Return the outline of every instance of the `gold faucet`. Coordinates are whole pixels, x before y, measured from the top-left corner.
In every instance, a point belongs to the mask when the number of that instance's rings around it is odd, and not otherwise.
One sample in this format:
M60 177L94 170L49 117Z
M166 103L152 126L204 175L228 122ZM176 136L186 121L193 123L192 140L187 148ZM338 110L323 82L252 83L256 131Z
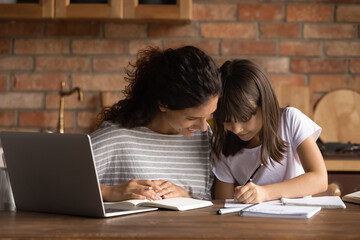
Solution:
M78 100L81 101L83 100L83 94L82 90L78 87L76 87L71 90L67 92L64 91L65 83L63 80L61 83L61 90L59 91L60 99L59 114L58 125L57 129L59 133L64 133L64 97L73 94L76 90L78 93Z

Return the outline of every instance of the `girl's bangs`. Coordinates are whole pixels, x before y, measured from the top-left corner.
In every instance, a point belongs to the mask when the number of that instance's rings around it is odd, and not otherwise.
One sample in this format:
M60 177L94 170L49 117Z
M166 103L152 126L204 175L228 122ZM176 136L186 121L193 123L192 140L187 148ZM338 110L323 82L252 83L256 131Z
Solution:
M235 96L223 95L219 101L218 108L214 114L214 118L219 122L230 122L236 120L236 121L247 122L252 116L256 114L257 107L256 103L252 103L249 99L243 92L239 92Z

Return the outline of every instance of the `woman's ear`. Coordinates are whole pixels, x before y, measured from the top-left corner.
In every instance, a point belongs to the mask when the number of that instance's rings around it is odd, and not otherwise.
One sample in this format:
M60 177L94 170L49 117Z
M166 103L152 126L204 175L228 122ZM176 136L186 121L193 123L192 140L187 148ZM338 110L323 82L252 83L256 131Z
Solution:
M166 112L167 110L167 106L163 104L159 103L158 103L160 111L162 112Z

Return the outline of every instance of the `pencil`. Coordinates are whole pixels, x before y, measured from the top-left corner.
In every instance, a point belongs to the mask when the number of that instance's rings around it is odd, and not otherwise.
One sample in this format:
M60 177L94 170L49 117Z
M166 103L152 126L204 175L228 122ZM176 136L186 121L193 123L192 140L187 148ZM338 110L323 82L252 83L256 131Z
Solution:
M263 167L263 163L262 163L258 165L251 176L250 177L246 183L246 184L253 181L253 179L255 175L260 168L262 165Z

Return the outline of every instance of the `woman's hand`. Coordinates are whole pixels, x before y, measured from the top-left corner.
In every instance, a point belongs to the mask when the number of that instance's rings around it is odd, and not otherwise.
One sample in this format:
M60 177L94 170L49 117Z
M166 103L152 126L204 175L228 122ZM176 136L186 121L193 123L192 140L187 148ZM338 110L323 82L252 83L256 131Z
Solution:
M160 197L165 199L169 198L180 197L186 197L190 198L191 197L186 190L174 184L169 181L159 180L153 180L154 183L162 189L159 191L155 190L155 192L159 194Z
M262 186L257 185L251 182L250 182L245 185L235 187L234 199L242 203L247 203L245 204L252 203L256 203L266 201L267 197L266 196L267 194L265 188Z
M119 201L131 199L139 199L143 200L147 199L154 200L160 200L161 196L158 192L162 190L154 181L148 180L139 180L133 179L126 183L118 185L111 186L105 185L101 185L101 190L104 201Z

